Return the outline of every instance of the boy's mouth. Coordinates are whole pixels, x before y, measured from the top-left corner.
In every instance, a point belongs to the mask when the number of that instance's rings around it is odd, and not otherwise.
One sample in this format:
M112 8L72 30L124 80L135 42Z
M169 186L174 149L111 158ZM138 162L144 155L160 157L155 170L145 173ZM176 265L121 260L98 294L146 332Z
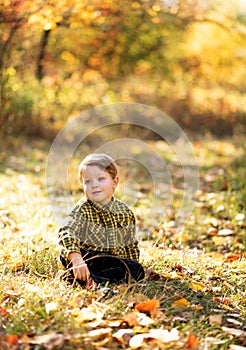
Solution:
M93 195L98 194L99 194L103 191L96 191L92 192Z

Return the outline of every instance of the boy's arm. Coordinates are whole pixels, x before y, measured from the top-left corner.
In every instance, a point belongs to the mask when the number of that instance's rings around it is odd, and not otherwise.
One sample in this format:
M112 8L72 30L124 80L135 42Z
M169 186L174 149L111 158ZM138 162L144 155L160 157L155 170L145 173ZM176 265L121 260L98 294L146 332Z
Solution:
M88 269L87 265L84 260L80 253L76 252L70 252L68 256L69 259L72 263L73 267L73 271L75 278L81 280L85 281L89 279L90 275L89 269Z
M59 244L61 248L62 253L66 259L72 262L74 275L76 279L80 279L85 281L89 278L90 274L87 265L84 260L80 252L81 240L81 232L83 229L83 218L80 212L78 207L76 207L69 216L66 221L65 225L59 230L58 234L58 238Z
M134 215L132 211L131 213L129 225L125 236L125 251L129 259L138 261L139 259L140 252L138 246L138 242L136 236L136 220Z

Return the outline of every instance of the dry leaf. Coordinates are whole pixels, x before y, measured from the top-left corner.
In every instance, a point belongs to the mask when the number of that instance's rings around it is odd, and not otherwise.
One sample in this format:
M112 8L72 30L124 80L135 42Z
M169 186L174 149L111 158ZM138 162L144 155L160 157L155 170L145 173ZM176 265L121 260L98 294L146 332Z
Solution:
M158 300L154 298L153 299L141 302L136 305L135 308L137 310L140 312L142 312L151 313L155 308L159 307L159 300Z
M229 304L231 302L229 298L223 297L214 297L214 299L213 297L214 301L221 302L219 303Z
M149 317L146 314L138 312L132 312L125 315L124 316L124 320L130 327L135 326L147 326L155 322Z
M168 330L158 329L152 329L147 333L139 334L132 337L129 342L129 346L132 348L138 348L142 346L146 341L146 339L155 339L163 343L169 343L174 341L178 341L180 337L179 331L178 330L174 328L169 332Z
M129 329L120 329L120 330L113 334L112 337L117 339L117 340L120 344L124 344L129 342L129 340L133 334L133 330Z
M245 331L234 328L224 327L222 327L222 330L228 334L238 337L246 337L246 333Z
M6 316L10 316L10 314L6 309L1 306L0 307L0 315Z
M233 230L229 229L225 229L227 228L220 230L218 232L219 237L220 236L229 236L235 234L235 232Z
M211 325L219 325L219 327L222 323L222 314L216 314L212 315L209 315L209 321Z
M189 287L195 291L204 291L206 289L206 285L202 283L194 281L192 281L189 286L191 286Z
M95 302L91 304L86 308L82 308L79 313L76 319L78 321L77 322L81 323L90 321L94 320L101 321L106 311L107 311L110 309L106 304L98 303L100 302Z
M41 345L45 346L46 349L51 350L55 348L56 347L61 347L64 343L64 335L60 333L49 333L51 334L37 335L39 336L30 337L26 335L25 335L21 338L19 342L23 344L30 344Z
M161 275L162 277L170 279L181 279L182 277L181 275L176 272L172 272L170 273L165 273Z
M49 302L51 303L47 303L45 306L46 311L48 314L52 311L53 311L57 310L58 304L55 302Z
M109 328L104 328L93 330L90 331L85 334L85 337L88 338L99 338L103 336L104 337L106 335L111 334L112 328L108 327Z
M192 309L196 311L199 311L203 309L203 306L201 305L191 305Z
M226 254L224 260L226 262L231 262L239 260L241 257L241 255L240 254L230 253L228 254Z
M13 334L9 335L8 335L6 340L7 344L12 345L17 345L19 341L19 339L17 335Z
M194 334L189 334L188 339L187 345L187 349L189 349L196 350L198 347L198 340Z
M186 308L190 307L190 303L187 299L183 298L178 300L177 300L172 303L172 307L177 308Z
M238 213L235 218L237 222L238 221L243 221L245 218L245 214L241 213Z
M229 350L246 350L246 347L245 347L238 345L231 344L229 348Z

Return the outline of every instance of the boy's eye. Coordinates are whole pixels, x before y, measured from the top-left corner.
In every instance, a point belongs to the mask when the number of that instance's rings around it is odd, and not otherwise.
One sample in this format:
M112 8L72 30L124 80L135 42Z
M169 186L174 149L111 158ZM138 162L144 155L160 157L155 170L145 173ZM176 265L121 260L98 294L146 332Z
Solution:
M85 180L85 184L89 184L90 182L90 180Z
M104 177L99 177L98 180L101 181L105 179Z

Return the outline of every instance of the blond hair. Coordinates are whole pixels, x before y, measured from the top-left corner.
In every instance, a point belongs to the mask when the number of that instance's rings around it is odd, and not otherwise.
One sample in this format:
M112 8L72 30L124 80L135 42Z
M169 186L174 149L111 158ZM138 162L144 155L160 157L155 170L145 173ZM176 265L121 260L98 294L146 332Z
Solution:
M108 172L114 180L117 175L117 169L115 163L115 161L109 156L105 154L97 154L93 153L95 154L91 154L84 158L80 164L78 169L79 177L80 182L82 183L83 174L86 166L96 166L103 170Z

